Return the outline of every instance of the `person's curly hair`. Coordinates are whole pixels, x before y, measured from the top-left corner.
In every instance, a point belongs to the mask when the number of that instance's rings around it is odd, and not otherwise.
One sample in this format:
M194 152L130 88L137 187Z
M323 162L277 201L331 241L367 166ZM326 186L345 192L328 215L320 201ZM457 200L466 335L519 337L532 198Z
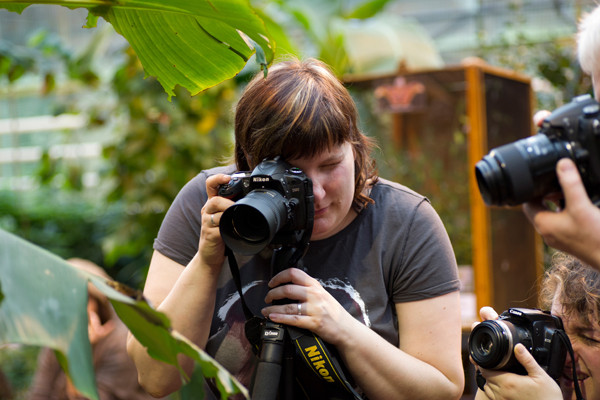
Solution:
M576 318L583 323L587 324L591 321L600 321L600 272L585 264L573 256L559 252L553 256L551 268L545 274L540 293L540 306L544 309L550 310L554 298L557 294L562 307L562 313L570 318Z

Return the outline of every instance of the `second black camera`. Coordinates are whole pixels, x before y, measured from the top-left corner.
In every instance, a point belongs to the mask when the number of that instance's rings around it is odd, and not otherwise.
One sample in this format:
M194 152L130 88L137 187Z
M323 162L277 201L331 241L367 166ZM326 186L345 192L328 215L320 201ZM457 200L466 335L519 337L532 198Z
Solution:
M561 191L555 171L557 161L562 158L571 158L576 164L590 198L596 205L600 204L600 105L587 94L575 98L569 103L557 109L544 120L538 134L495 148L475 165L475 172L480 192L486 204L499 206L508 205L512 206L543 197L548 194Z
M513 349L518 343L522 343L534 357L538 364L556 381L563 373L568 347L564 340L566 336L562 322L559 318L541 310L520 308L511 308L501 314L497 320L486 320L475 326L471 332L468 342L469 353L474 362L483 368L506 371L526 375L525 369L515 358Z

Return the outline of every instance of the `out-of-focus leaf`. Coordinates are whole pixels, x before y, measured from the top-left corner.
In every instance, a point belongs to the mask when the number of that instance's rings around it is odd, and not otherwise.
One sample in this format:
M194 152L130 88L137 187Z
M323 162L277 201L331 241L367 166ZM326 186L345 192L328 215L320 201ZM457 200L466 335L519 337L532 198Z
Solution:
M194 375L193 387L201 384L203 377L214 378L223 398L239 393L248 398L247 390L221 366L203 351L184 337L171 329L170 322L166 316L152 308L143 298L140 293L121 284L73 267L64 260L41 248L0 229L0 287L4 290L0 294L0 344L16 343L53 348L62 366L71 378L76 388L84 395L94 400L98 399L92 362L91 348L88 337L87 286L89 281L102 293L108 297L120 318L154 358L178 367L177 354L184 354L195 360L199 368Z
M357 6L350 12L346 16L346 18L365 19L370 18L376 15L383 10L388 3L390 3L390 0L369 0L362 3Z
M56 350L59 360L64 360L67 364L63 366L80 392L93 399L98 399L95 383L87 325L87 280L65 261L46 251L0 229L0 278L5 297L0 306L0 344L11 343L20 343L29 345L49 347Z
M102 17L113 25L116 31L125 37L133 48L145 69L146 74L156 77L170 97L174 95L174 90L177 85L184 87L193 95L232 77L241 71L250 57L259 48L263 51L267 65L272 62L274 48L264 24L251 8L247 0L214 0L209 2L180 0L167 1L163 0L123 0L119 2L107 2L99 6L96 0L83 0L73 1L57 0L30 2L26 1L0 0L0 8L20 12L29 4L55 4L73 8L86 8L96 17ZM95 18L89 17L85 26L95 26L96 22ZM242 34L251 39L254 44L252 46L243 39Z
M114 286L114 282L107 281L92 276L92 281L99 290L109 298L119 317L128 327L137 340L148 349L148 353L154 358L178 367L177 355L181 353L186 355L195 360L199 367L191 384L196 386L203 377L216 379L222 398L226 398L239 392L249 399L247 390L226 370L211 357L182 335L171 329L170 322L165 315L155 310L140 296L125 295Z

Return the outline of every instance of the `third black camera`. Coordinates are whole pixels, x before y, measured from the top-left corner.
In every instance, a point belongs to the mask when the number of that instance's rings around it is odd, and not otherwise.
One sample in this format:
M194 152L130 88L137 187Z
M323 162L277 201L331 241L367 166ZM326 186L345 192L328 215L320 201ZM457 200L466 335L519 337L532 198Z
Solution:
M252 172L238 172L233 174L229 184L220 186L218 195L237 201L234 205L226 209L220 220L220 233L226 245L235 252L246 255L256 254L268 245L281 246L297 246L304 242L308 243L313 228L314 212L314 199L311 180L299 169L278 158L263 160Z
M468 343L469 353L474 362L483 368L507 371L525 375L525 369L515 358L513 349L518 343L522 343L529 351L538 363L552 378L557 379L563 374L568 345L565 341L566 336L561 319L547 312L535 309L517 308L511 308L501 314L497 320L486 320L475 326L471 332Z
M532 200L541 198L548 194L561 191L555 171L557 161L562 158L570 158L576 164L590 198L596 205L600 204L600 105L587 94L575 98L569 103L557 109L544 120L538 134L495 148L475 165L475 172L480 192L487 205L516 205Z

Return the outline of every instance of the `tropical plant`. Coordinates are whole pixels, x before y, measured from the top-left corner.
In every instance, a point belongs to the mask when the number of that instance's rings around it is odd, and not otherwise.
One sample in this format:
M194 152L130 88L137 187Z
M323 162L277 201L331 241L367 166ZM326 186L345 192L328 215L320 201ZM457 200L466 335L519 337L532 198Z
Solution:
M106 282L101 282L90 276L82 277L59 258L36 248L5 232L0 230L0 282L2 290L0 294L0 343L21 343L54 348L63 367L81 392L92 399L97 398L91 366L91 356L87 328L85 285L90 280L109 297L119 316L141 343L146 345L151 356L177 366L177 354L184 353L198 362L201 377L216 377L223 398L237 392L248 396L244 388L235 382L227 372L202 351L170 329L169 321L140 298L133 299L114 289ZM83 7L89 10L87 27L95 27L98 17L102 17L112 24L115 29L129 41L145 70L145 74L155 76L170 99L182 87L194 95L238 74L253 54L264 73L273 56L274 46L262 22L252 11L246 0L218 0L210 2L164 2L156 0L126 1L115 4L83 0L78 2L64 1L32 2L0 1L0 8L20 12L31 4L59 4L72 8ZM30 59L17 60L4 57L0 67L12 83L21 77L32 64ZM163 121L154 118L169 115L150 106L150 113L146 115L157 127L157 131L165 128ZM188 101L188 110L201 108L201 102ZM143 104L134 104L129 112L144 111ZM53 76L49 75L46 80L49 90L54 86ZM207 153L199 152L191 157L206 157ZM198 130L212 130L206 126L198 126ZM47 176L52 176L51 165Z
M226 81L195 96L191 96L179 87L174 91L178 95L168 101L163 90L155 81L144 78L144 73L132 49L125 49L126 61L110 81L117 96L117 105L113 113L122 116L123 124L117 127L116 138L104 148L104 156L108 162L107 173L103 178L109 183L108 204L121 204L125 211L118 227L105 238L104 247L107 257L105 261L108 265L113 265L126 255L135 263L128 270L145 271L150 259L151 245L169 206L180 189L201 170L214 166L216 160L232 153L233 145L231 123L231 112L236 91L236 80Z
M330 66L334 72L340 76L353 71L353 62L348 53L347 44L347 34L348 30L357 28L353 25L356 21L370 19L383 11L392 0L368 0L356 3L342 0L332 0L328 1L312 0L301 1L287 0L257 0L253 2L260 11L261 19L278 22L268 24L270 32L277 32L283 28L284 36L290 40L280 43L281 34L277 36L277 44L278 56L289 53L304 56L310 56L318 58Z
M60 363L80 392L91 399L98 399L92 362L91 346L88 338L87 287L88 281L108 297L118 315L138 340L148 348L148 352L155 358L180 368L183 377L189 379L178 365L177 354L182 353L197 361L199 377L215 378L223 399L238 392L248 397L246 389L240 384L221 366L203 351L172 329L165 315L155 310L145 301L140 293L118 283L75 268L62 259L43 249L0 229L0 344L13 343L50 347L55 350ZM195 380L190 383L196 385L199 380Z
M177 85L184 87L193 95L235 76L243 69L252 55L256 53L256 61L265 71L272 60L275 49L263 21L254 13L247 0L215 0L208 2L177 0L172 1L156 0L125 0L117 3L108 1L82 0L75 1L59 0L26 1L0 0L0 8L19 13L32 4L54 4L74 8L86 8L89 12L86 27L96 27L99 16L110 23L130 44L141 61L147 75L155 76L170 97L175 94L174 90Z

